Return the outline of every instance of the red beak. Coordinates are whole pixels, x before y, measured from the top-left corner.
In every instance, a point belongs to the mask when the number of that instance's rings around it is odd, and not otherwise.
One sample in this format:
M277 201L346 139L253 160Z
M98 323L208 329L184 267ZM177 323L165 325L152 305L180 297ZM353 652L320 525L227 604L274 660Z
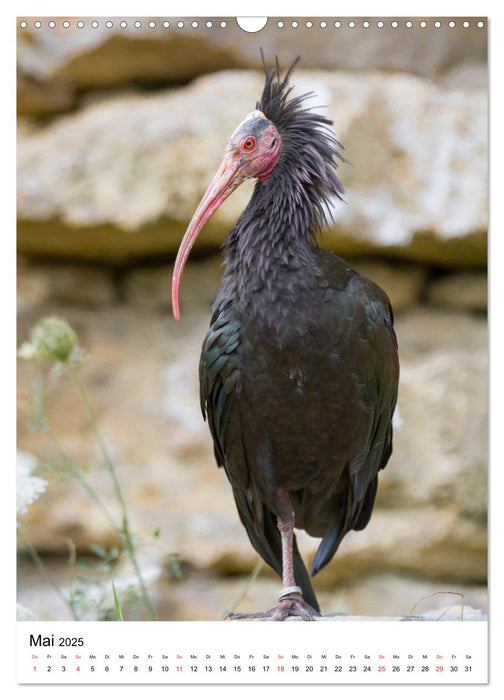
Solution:
M179 248L175 264L172 280L172 303L173 313L176 320L180 319L179 290L183 270L191 249L199 233L205 224L219 207L240 184L244 178L238 177L239 161L231 156L226 155L211 182L190 222Z

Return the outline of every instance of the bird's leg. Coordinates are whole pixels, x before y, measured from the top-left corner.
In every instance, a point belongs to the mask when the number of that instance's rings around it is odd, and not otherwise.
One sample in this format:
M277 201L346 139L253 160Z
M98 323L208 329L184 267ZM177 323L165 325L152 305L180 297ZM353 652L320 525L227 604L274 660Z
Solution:
M277 508L277 525L281 535L282 551L282 579L283 587L279 595L279 603L274 607L262 612L249 614L230 613L226 618L230 619L261 619L284 620L290 616L300 617L305 620L312 620L320 615L314 608L304 601L300 587L296 585L293 563L293 544L294 512L287 492L283 488L278 488L275 493L275 500Z
M294 514L288 494L284 489L280 488L276 491L276 500L280 514L277 517L277 526L281 534L282 550L282 581L284 589L297 588L294 576L293 565L293 542Z
M281 535L282 551L282 579L283 587L279 595L279 604L273 608L273 619L284 619L290 615L302 617L307 620L311 620L319 615L310 605L303 600L301 588L296 583L294 574L293 557L294 523L295 525L294 511L288 493L282 488L278 488L275 493L278 516L277 517L277 525Z

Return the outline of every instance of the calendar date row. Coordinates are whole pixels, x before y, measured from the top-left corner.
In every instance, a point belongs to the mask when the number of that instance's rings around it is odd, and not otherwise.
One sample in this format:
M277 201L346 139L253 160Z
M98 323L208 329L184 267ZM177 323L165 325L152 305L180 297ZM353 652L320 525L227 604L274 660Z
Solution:
M116 666L108 665L102 666L93 664L89 666L81 664L76 666L60 665L47 665L33 666L33 670L51 673L66 672L70 671L94 673L98 671L116 673L130 672L139 673L153 673L157 672L168 673L202 673L207 674L215 672L222 673L299 673L369 673L373 672L384 673L429 673L458 672L469 673L473 671L471 665L389 665L324 665L311 664L277 665L188 665L164 665L158 666L150 665L144 666L123 664Z

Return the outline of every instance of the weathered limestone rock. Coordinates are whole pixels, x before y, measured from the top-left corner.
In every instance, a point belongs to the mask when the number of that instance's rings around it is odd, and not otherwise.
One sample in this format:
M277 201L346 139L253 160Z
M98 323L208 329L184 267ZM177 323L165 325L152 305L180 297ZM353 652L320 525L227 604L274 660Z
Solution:
M98 27L90 27L91 18L85 20L86 26L77 29L75 25L65 31L43 27L36 29L20 29L18 33L18 65L24 74L57 85L72 86L73 90L85 90L139 83L178 83L190 80L202 74L221 70L227 67L235 68L250 66L250 60L245 61L241 56L240 44L236 42L230 44L222 40L222 32L195 31L163 28L159 19L157 29L136 29L130 19L128 28L120 29L118 19L114 20L115 28L106 28L105 23L110 18L100 18ZM260 59L258 50L253 63L258 64Z
M464 309L477 312L485 312L487 308L487 277L485 273L459 271L442 277L430 283L427 293L427 299L431 304L442 307Z
M213 23L212 29L206 26L207 17L199 20L197 28L190 25L195 19L171 18L169 27L163 26L167 18L141 17L134 19L142 24L136 28L130 18L125 28L120 27L118 18L99 17L95 27L90 26L93 18L84 18L84 27L76 27L77 18L72 18L69 28L63 28L59 19L55 28L49 28L45 21L39 29L33 28L33 18L27 18L28 27L18 31L18 61L23 72L44 81L63 82L78 90L136 82L180 82L221 68L260 67L259 45L269 60L278 54L283 66L301 54L303 67L344 70L366 70L403 71L424 76L434 76L460 62L486 61L486 30L476 27L477 18L471 18L470 27L464 28L460 19L455 28L449 28L445 19L439 28L433 28L434 17L429 22L429 28L421 28L417 20L411 29L402 24L394 29L388 22L378 30L374 27L364 28L359 20L353 29L344 21L334 28L333 20L326 18L326 28L316 19L308 30L303 27L303 20L298 20L299 28L294 29L289 26L293 18L285 19L283 29L276 28L277 19L270 18L265 28L258 34L244 32L238 25L235 18L209 18ZM180 21L185 22L183 27L177 26ZM219 25L224 19L225 29Z
M18 311L23 311L43 303L50 303L76 305L90 308L107 304L116 300L118 293L115 286L113 278L108 270L100 266L69 264L63 266L48 262L44 263L40 261L34 264L22 259L18 263L17 286L17 293Z
M17 115L43 116L59 112L63 112L72 107L75 103L75 97L72 90L65 84L51 81L47 82L35 79L18 71L17 80Z
M398 505L392 509L375 508L370 525L363 531L350 533L346 536L335 557L314 579L314 585L323 588L332 588L366 575L381 572L400 572L407 575L455 582L459 581L472 584L485 584L487 575L486 529L483 523L456 515L456 508L435 508L403 509ZM240 547L237 551L227 548L221 548L221 552L210 564L214 571L228 575L243 575L252 570L257 557L252 550ZM307 563L312 561L319 542L300 531L297 535L300 550ZM266 568L264 572L274 576L270 569Z
M438 578L448 581L462 581L466 583L484 583L486 579L486 533L484 525L474 520L456 515L456 508L441 508L401 509L398 504L394 509L387 510L376 508L369 526L363 532L352 532L347 535L334 559L316 577L319 586L332 586L365 573L391 571L420 575L432 579ZM303 532L300 543L306 540ZM304 550L310 545L306 542Z
M403 425L396 435L393 458L381 476L378 502L384 506L397 505L454 507L459 516L468 517L483 524L486 516L488 452L487 419L487 385L488 365L487 328L485 319L467 314L417 309L400 317L396 324L401 362L399 404Z
M65 490L65 497L61 498L59 489L50 486L47 494L30 506L28 514L24 519L23 537L18 540L18 547L23 551L26 541L33 545L39 554L59 555L65 557L71 557L74 552L89 553L89 545L99 546L107 549L120 546L120 540L117 533L89 499L83 498L83 493L75 485ZM113 511L115 505L111 499L107 499ZM120 514L116 511L117 523L120 523ZM50 514L50 521L47 521L48 510Z
M125 276L123 285L124 295L128 302L135 306L143 306L152 310L162 310L167 311L171 314L172 305L171 298L171 289L173 264L149 267L137 267ZM222 259L220 254L196 261L185 270L182 285L183 293L182 308L190 308L199 307L203 313L209 311L212 298L219 286L222 272Z
M56 120L44 128L20 131L18 155L18 241L21 252L104 259L119 259L175 250L190 217L217 166L230 133L243 117L245 105L254 106L264 81L258 73L227 71L199 79L187 87L154 94L117 96ZM434 82L409 75L370 73L297 72L295 81L297 92L315 91L316 105L327 104L338 138L345 144L345 155L352 164L341 166L341 178L347 190L347 203L334 202L335 224L323 241L343 254L364 254L375 249L444 265L484 265L486 261L487 162L486 157L486 90L438 87ZM252 183L248 183L235 192L204 229L199 241L200 246L216 245L238 217L250 196Z
M461 601L465 606L473 606L478 609L487 610L488 604L485 587L481 586L456 583L438 578L432 580L425 577L421 578L386 572L373 574L369 576L360 576L336 588L333 600L322 609L327 612L346 612L351 614L392 616L399 615L405 617L415 615L425 616L430 609L436 608L439 619L443 613L454 611L452 606L460 608ZM325 593L327 589L319 589Z

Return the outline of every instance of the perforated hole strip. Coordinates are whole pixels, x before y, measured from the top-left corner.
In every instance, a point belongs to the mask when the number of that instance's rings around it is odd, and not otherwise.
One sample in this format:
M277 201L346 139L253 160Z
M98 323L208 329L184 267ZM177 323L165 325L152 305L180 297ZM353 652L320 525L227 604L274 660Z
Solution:
M487 29L487 19L479 17L433 18L328 18L268 18L265 28L285 30L320 29L363 29L367 30L374 29L467 29L472 28ZM228 28L233 23L243 27L237 18L146 18L86 18L56 19L27 17L18 19L18 24L21 29L32 29L49 28L53 29L96 28L119 29L164 29L179 30ZM255 33L263 31L259 28Z

